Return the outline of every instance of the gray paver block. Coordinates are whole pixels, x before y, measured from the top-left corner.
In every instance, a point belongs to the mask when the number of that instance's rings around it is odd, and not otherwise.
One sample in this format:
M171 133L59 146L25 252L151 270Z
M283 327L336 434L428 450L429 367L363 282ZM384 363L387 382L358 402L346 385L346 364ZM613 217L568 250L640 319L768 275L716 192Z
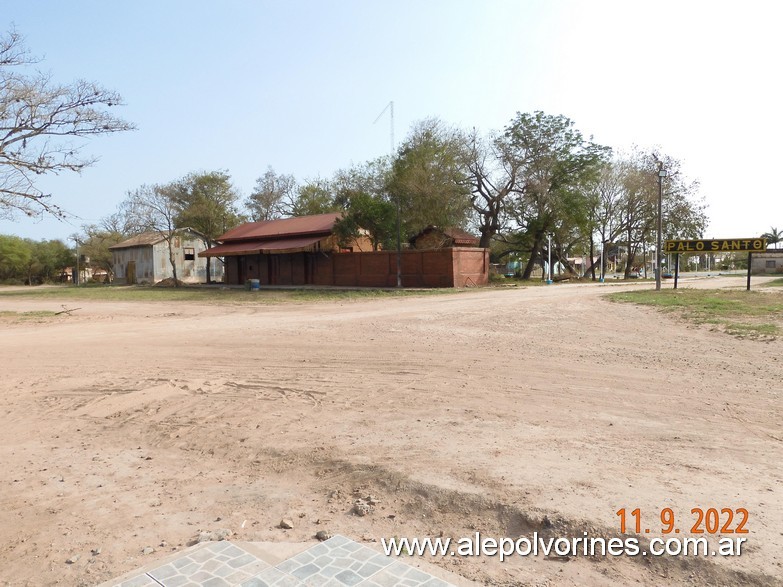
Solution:
M291 571L290 574L302 580L303 580L311 576L318 573L320 569L316 565L312 564L307 564Z
M274 567L270 567L262 571L250 580L242 585L242 587L260 587L264 586L275 587L295 587L301 584L299 580L292 576ZM249 581L261 581L261 585L257 585Z
M183 587L189 586L212 587L295 587L303 585L310 587L437 587L450 587L449 583L410 565L341 536L335 536L291 557L274 567L254 555L227 541L210 543L144 574L131 577L117 587Z
M193 583L190 579L188 575L184 575L180 574L165 580L165 587L183 587Z
M152 579L145 573L128 579L122 582L123 583L119 583L114 587L159 587L159 584Z
M335 575L335 578L343 584L351 586L356 585L362 581L364 578L351 570L347 569Z
M295 560L296 556L292 558L284 561L277 565L278 569L283 572L288 573L301 566L303 566L299 562Z

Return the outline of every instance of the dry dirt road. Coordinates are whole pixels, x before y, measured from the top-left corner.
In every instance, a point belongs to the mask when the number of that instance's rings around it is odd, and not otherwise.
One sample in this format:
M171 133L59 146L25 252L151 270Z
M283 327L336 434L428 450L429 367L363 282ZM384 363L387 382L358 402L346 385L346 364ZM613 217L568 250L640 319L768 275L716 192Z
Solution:
M448 557L432 561L483 585L775 585L783 578L783 343L742 340L636 306L610 303L601 296L614 286L560 285L413 297L273 306L79 302L74 315L32 321L3 318L0 327L2 365L0 431L0 585L93 585L184 547L201 532L229 529L235 540L305 541L321 529L366 541L392 536L517 537L537 530L547 536L619 535L618 508L639 509L653 536L660 536L659 511L670 506L686 534L692 525L691 508L747 508L747 542L740 558L530 558ZM59 302L0 297L0 311L59 310ZM351 514L355 498L370 495L378 502L367 516ZM694 281L695 286L740 286L738 279ZM291 531L277 528L282 517L295 521Z

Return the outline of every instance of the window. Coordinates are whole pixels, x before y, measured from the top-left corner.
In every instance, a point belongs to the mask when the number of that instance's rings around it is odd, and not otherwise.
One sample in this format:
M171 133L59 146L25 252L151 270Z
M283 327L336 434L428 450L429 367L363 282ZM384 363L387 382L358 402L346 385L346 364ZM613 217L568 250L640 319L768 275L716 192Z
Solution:
M195 259L195 252L194 248L190 248L186 247L185 249L184 247L184 260L189 261L194 261Z
M776 267L776 263L775 260L766 260L766 268L770 269L774 269Z

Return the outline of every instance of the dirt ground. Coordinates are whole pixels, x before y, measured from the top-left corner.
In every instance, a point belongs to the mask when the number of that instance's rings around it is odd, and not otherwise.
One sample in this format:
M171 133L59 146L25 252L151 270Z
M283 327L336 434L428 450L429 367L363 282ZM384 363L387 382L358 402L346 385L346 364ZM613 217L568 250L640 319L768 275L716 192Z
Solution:
M747 508L749 515L746 549L739 558L525 558L449 557L432 561L482 585L776 585L783 576L783 341L742 340L638 306L611 303L600 296L619 286L586 284L471 291L446 295L267 306L79 301L72 316L0 321L0 463L0 585L94 585L185 547L203 532L231 531L233 540L306 541L321 529L371 543L383 537L465 536L516 537L538 531L551 536L619 535L618 508L638 509L659 537L659 510L671 506L686 533L692 524L691 508ZM0 311L60 310L60 302L0 298ZM743 286L742 279L685 280L685 287ZM372 495L377 504L366 517L351 513L355 499ZM284 517L295 522L289 531L277 527Z

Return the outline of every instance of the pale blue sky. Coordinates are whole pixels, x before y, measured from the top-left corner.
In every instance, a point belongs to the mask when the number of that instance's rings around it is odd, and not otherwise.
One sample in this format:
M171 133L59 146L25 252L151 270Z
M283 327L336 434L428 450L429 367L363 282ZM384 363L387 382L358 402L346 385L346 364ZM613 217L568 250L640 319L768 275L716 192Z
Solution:
M413 122L432 115L464 128L500 129L519 111L542 110L571 117L582 132L611 147L656 146L682 161L689 177L700 180L711 220L708 237L752 236L783 224L783 202L778 185L781 89L780 71L783 43L778 27L783 11L776 2L697 2L437 0L351 1L68 1L0 0L0 27L6 31L13 23L33 53L45 59L39 66L61 82L88 78L122 94L127 104L117 112L138 126L137 131L87 141L83 152L101 160L83 173L46 177L38 184L77 217L66 223L49 220L0 221L0 232L34 238L66 238L84 224L112 213L127 191L148 183L168 182L192 171L226 169L245 197L268 166L301 179L330 176L335 170L389 153L389 114L372 124L391 99L395 104L395 139L401 141Z

